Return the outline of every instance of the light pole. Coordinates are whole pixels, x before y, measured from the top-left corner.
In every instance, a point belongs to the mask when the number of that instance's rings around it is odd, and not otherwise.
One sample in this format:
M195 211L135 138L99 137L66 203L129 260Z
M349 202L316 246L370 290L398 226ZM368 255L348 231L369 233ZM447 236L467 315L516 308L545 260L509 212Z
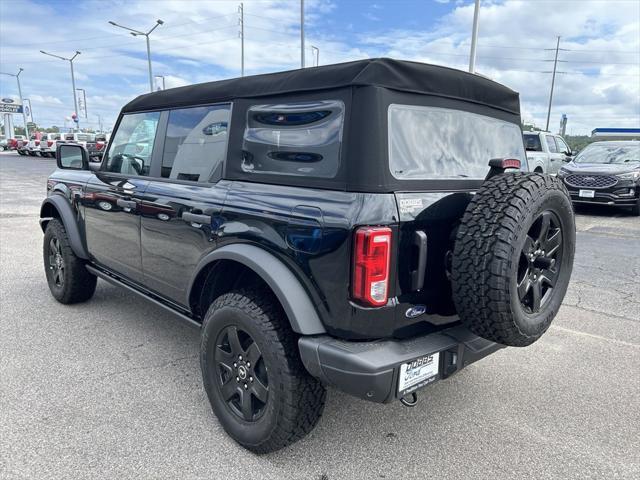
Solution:
M72 58L67 58L63 57L40 50L41 53L50 56L66 61L70 61L71 76L73 93L74 107L74 113L76 114L76 118L79 120L78 107L77 103L74 72L73 64L73 60L82 52L76 51ZM76 123L76 128L79 129L79 121Z
M475 0L475 6L473 22L473 26L471 44L470 58L469 63L469 73L475 73L476 52L478 32L479 15L480 5L480 0Z
M19 75L24 71L23 68L19 68L18 74L12 74L8 73L0 72L1 73L6 75L15 77L17 81L18 90L20 102L23 106L23 110L22 112L25 130L25 134L28 139L29 137L29 132L27 122L26 114L24 108L24 101L22 97L20 80Z
M116 23L112 21L107 22L112 25L129 31L132 36L145 36L146 38L147 53L148 59L149 81L150 92L154 92L153 85L153 79L151 57L150 48L150 44L149 35L159 26L164 24L163 20L158 19L155 24L150 30L145 33Z
M312 45L311 48L312 52L316 53L315 54L316 65L314 66L319 66L319 48L315 46Z
M304 26L304 0L300 0L300 32L301 38L300 36L301 46L301 68L305 68L305 49Z

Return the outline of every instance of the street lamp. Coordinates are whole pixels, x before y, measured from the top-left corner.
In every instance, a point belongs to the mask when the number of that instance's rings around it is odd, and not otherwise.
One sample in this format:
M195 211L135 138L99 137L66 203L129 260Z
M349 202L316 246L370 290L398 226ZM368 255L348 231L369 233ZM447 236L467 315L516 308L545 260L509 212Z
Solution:
M24 71L23 68L19 68L18 74L14 74L1 72L2 74L15 77L17 81L18 90L20 101L23 106L23 110L22 112L25 130L26 138L29 138L29 131L28 129L26 113L24 109L24 101L22 97L20 80L19 78L20 74Z
M76 115L76 117L79 121L78 110L77 100L76 96L75 79L74 75L73 60L82 52L76 51L72 58L67 58L63 57L40 50L41 53L56 58L66 61L70 61L71 76L73 93L74 105L74 112ZM76 128L80 129L79 128L79 122L76 123Z
M159 25L163 25L164 23L162 20L158 19L153 27L147 32L143 32L136 30L130 28L119 24L113 21L107 22L112 25L129 31L132 36L145 36L146 40L148 60L149 82L150 92L154 92L153 83L153 79L151 59L150 46L149 36Z
M319 48L315 46L312 45L311 48L312 52L316 52L315 53L316 66L319 66Z

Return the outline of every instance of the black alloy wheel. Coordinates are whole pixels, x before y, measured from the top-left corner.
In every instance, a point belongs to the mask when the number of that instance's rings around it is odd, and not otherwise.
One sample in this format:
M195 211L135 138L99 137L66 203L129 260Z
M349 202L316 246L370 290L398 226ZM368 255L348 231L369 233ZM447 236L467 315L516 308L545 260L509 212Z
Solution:
M269 385L267 371L260 349L249 333L236 326L230 326L221 331L216 342L215 356L218 372L217 380L223 399L234 414L248 422L253 422L259 419L264 412L269 398Z
M524 245L520 254L517 278L518 297L525 312L530 313L538 313L549 299L557 281L562 263L563 247L563 236L561 223L558 217L554 212L547 210L540 213L533 223L527 234Z
M52 237L49 242L49 268L52 272L52 280L57 287L64 287L64 261L60 242L57 237Z

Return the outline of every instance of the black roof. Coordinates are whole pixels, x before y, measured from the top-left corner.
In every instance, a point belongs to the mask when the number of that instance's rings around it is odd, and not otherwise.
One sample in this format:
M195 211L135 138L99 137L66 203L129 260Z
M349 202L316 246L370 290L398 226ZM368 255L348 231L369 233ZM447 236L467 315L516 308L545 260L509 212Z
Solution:
M519 115L519 98L518 93L498 83L481 76L446 67L384 58L376 58L331 65L230 79L186 86L141 95L123 107L123 112L130 112L231 101L237 98L252 98L302 92L327 90L340 88L369 86L467 101L496 108Z

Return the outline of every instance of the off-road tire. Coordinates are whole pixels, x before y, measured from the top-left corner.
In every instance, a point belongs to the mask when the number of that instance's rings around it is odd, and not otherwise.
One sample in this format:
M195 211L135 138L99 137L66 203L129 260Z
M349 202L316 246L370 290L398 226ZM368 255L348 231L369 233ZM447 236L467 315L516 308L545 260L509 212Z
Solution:
M67 234L63 224L55 218L48 222L44 235L43 246L43 260L48 286L54 298L61 303L66 304L80 303L89 300L94 294L97 282L97 278L86 269L84 261L75 255L70 245ZM52 240L59 244L63 264L62 281L59 285L54 278L54 271L50 264L51 244Z
M204 385L213 411L228 434L241 445L256 453L262 454L278 450L297 441L312 431L322 415L326 396L326 391L322 384L306 371L298 354L297 335L292 331L282 308L272 293L267 288L250 288L225 294L216 299L207 312L203 323L200 358ZM269 394L263 414L254 421L246 421L233 411L223 396L215 356L219 335L230 326L235 326L247 332L260 349L268 374Z
M473 197L464 214L456 236L452 262L452 286L454 302L461 320L472 332L486 339L509 346L526 346L536 341L547 330L558 311L567 289L572 269L575 246L575 224L570 196L561 181L555 177L543 174L516 173L499 175L485 182ZM531 245L527 236L535 221L550 212L561 230L563 245L555 283L544 303L540 304L538 313L526 308L519 297L517 281L525 245Z

